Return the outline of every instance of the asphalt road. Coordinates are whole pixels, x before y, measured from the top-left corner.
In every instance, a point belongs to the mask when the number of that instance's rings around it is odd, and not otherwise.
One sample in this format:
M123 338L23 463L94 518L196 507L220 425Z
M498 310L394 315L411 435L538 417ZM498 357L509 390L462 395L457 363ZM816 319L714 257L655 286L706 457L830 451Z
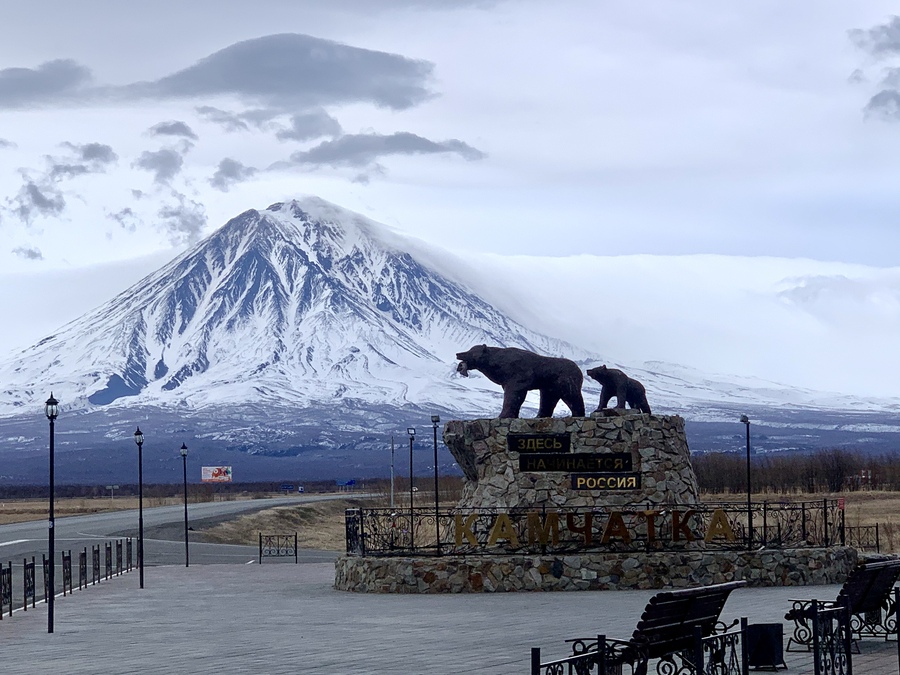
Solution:
M61 551L72 551L73 583L78 584L78 553L87 548L89 575L91 547L131 536L134 540L134 560L137 565L138 510L127 510L87 515L56 518L55 525L56 570L54 574L58 593L62 588ZM48 521L43 520L0 525L0 561L4 566L13 563L13 590L15 606L21 606L23 561L35 557L37 595L42 598L41 562L48 549ZM169 565L183 565L185 561L184 527L184 505L144 508L144 566ZM282 505L298 504L343 498L347 495L297 495L264 499L197 503L188 505L189 526L209 525L242 514ZM189 564L246 564L258 561L258 547L193 542L189 531ZM331 562L336 556L335 552L299 549L298 562ZM277 562L295 562L292 558L266 559L266 564Z

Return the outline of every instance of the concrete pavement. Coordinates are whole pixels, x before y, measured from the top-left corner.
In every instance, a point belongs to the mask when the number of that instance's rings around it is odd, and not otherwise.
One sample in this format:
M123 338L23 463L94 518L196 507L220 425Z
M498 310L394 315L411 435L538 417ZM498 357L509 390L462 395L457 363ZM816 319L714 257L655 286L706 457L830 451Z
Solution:
M531 647L540 645L547 659L566 655L565 638L605 633L614 637L629 637L652 591L442 595L361 595L333 590L333 565L327 563L273 564L148 567L143 591L139 590L137 574L124 575L56 602L56 633L47 635L45 605L0 621L0 667L3 673L216 673L390 673L442 675L454 673L527 674ZM744 589L732 593L722 618L746 616L753 622L780 622L793 597L835 598L838 586ZM854 671L867 675L897 673L897 644L869 640L862 643L864 654L854 659ZM812 656L805 654L786 654L791 673L812 673Z

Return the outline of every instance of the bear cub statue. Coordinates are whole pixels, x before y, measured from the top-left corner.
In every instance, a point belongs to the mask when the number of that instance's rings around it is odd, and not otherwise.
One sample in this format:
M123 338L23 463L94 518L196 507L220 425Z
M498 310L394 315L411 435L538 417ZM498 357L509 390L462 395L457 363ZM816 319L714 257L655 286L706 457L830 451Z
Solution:
M504 397L500 418L517 418L528 391L537 389L540 393L538 417L551 417L558 402L562 400L570 410L572 416L583 417L586 413L581 391L583 376L577 364L569 359L543 356L526 350L515 348L489 347L483 344L455 355L459 362L457 372L468 377L468 370L479 370L491 381L503 387Z
M602 366L586 370L588 375L602 385L599 405L597 411L603 410L614 396L617 400L616 408L625 408L626 402L630 408L638 408L642 413L651 414L651 410L646 395L644 386L638 381L627 376L623 371Z

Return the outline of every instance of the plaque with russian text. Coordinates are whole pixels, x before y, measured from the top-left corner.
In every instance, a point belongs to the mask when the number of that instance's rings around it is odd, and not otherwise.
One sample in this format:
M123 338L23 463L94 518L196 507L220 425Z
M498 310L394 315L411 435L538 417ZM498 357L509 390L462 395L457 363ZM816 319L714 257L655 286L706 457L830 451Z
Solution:
M567 454L557 453L521 453L519 457L519 470L526 472L558 472L581 473L606 472L629 472L633 470L631 453L571 453Z
M571 442L570 435L566 434L509 434L507 437L509 450L521 453L569 453L571 448Z
M573 489L580 490L623 491L640 489L641 486L640 473L608 473L574 474L571 476Z

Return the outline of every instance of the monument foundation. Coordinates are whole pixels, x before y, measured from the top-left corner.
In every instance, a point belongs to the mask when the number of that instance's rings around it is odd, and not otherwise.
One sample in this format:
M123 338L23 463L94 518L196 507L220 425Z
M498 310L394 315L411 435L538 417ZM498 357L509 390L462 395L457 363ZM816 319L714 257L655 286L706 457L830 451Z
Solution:
M347 513L348 554L336 560L335 588L360 592L426 593L675 588L745 579L751 586L841 583L857 561L857 550L839 545L842 516L837 501L770 505L712 504L702 504L681 417L644 414L636 410L609 409L583 417L522 419L508 418L447 422L443 438L466 477L459 505L436 513L433 509L356 509Z

